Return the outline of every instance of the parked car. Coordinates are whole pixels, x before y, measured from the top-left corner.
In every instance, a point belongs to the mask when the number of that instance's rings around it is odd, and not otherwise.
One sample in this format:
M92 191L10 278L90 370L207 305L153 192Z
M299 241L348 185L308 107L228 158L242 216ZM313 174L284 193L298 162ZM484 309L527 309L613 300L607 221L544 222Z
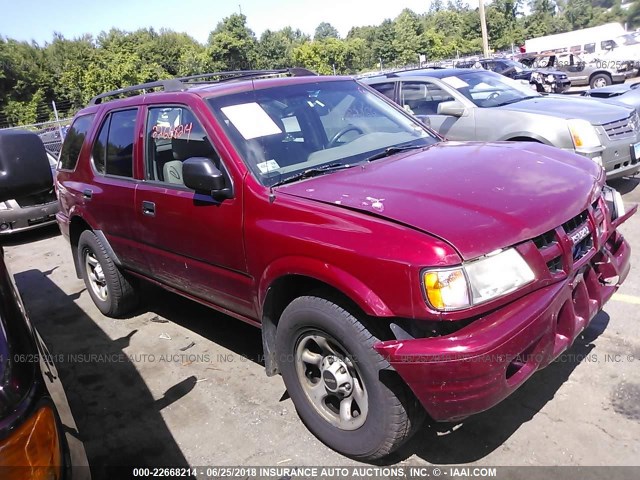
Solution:
M633 70L633 65L628 62L615 63L609 66L608 62L600 62L588 63L582 60L578 55L571 53L557 54L525 55L518 60L525 65L538 70L561 71L566 73L570 81L572 86L583 86L587 85L591 88L598 88L613 84L622 83L628 78L633 76L638 72Z
M86 455L81 443L71 435L77 435L77 430L51 355L31 322L5 263L3 253L0 249L0 468L3 480L44 479L61 480L83 478L89 478ZM52 182L51 171L42 142L34 133L12 130L0 132L0 171L4 172L0 177L0 201L48 190ZM73 472L72 466L86 467Z
M582 95L588 97L608 103L616 105L622 105L633 108L638 112L640 112L640 83L636 83L634 84L622 84L588 90L582 93Z
M566 73L549 70L538 70L532 69L521 63L516 61L504 58L479 58L481 59L462 61L457 63L455 68L481 68L495 72L515 80L526 81L539 92L544 93L563 93L571 87L571 82L568 78Z
M540 142L587 156L605 167L609 179L630 175L640 170L640 126L637 113L629 108L563 95L541 95L522 85L495 73L483 70L456 69L440 70L417 70L401 72L362 79L366 83L415 115L428 118L431 127L450 140L513 141Z
M58 212L58 201L54 191L53 185L51 182L50 187L47 191L35 193L30 193L15 199L10 199L0 203L0 235L7 235L18 232L37 228L52 224L56 222L55 214ZM46 154L51 170L54 171L58 160L48 150Z
M99 95L75 117L66 138L55 181L62 207L57 216L62 233L69 240L76 269L100 312L117 318L136 306L138 282L142 278L261 328L267 375L281 374L297 412L311 432L331 448L357 459L374 459L390 454L413 434L426 412L437 421L460 419L494 406L567 348L622 283L629 272L630 247L617 229L634 211L625 212L619 193L605 186L604 169L588 158L537 143L447 143L415 118L352 78L312 76L296 70L291 77L284 71L227 72L194 77L149 83Z

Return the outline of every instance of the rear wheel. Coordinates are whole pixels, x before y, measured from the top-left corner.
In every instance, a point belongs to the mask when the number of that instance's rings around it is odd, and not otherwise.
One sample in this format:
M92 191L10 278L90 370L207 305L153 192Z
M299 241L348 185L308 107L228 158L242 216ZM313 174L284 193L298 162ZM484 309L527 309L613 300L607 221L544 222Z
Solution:
M408 439L422 422L425 413L413 395L395 373L386 370L390 365L372 347L378 340L358 319L340 306L320 297L306 296L295 299L283 312L277 328L276 344L280 369L288 392L294 403L300 417L312 433L331 448L350 457L371 460L388 455Z
M96 235L91 230L85 230L79 237L78 246L79 264L81 269L81 273L87 289L97 307L104 315L112 317L120 317L131 311L137 305L137 298L133 283L117 267Z
M590 88L599 88L607 86L612 84L612 79L608 74L602 73L598 73L600 74L593 75L590 80Z

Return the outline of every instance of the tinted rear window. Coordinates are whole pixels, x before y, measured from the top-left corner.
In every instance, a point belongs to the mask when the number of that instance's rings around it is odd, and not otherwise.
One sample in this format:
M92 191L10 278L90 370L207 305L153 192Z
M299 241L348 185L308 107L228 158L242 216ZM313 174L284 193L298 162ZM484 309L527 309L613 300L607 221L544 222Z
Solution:
M106 150L107 157L106 162L106 174L125 177L132 177L133 161L133 152L135 128L135 122L137 114L137 110L126 110L112 113Z
M81 149L87 133L90 128L93 121L94 115L85 115L76 118L67 133L64 142L60 155L59 166L60 169L69 170L74 170L76 166Z

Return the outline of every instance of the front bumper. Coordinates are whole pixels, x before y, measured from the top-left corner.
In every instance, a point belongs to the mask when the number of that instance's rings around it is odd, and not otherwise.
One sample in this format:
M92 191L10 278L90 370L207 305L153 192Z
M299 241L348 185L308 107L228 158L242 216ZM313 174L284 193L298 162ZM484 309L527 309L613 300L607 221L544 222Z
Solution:
M0 235L4 235L33 229L52 224L56 221L56 214L59 208L58 201L45 204L28 207L17 207L0 211Z
M563 80L556 82L556 89L555 93L562 93L566 91L570 88L571 88L571 81L568 79L564 80Z
M477 320L454 334L440 337L385 341L374 345L375 350L386 358L411 389L434 420L441 421L457 420L491 408L512 393L536 371L548 365L571 345L626 278L630 268L630 246L621 234L614 230L599 250L579 266L578 270L563 280L533 292ZM613 284L606 284L605 279L616 279Z
M626 72L616 72L611 75L612 76L612 80L613 84L624 83L627 78L629 78Z
M636 174L640 169L640 158L635 158L633 154L633 144L640 141L640 136L627 139L614 141L606 138L606 134L600 138L605 138L604 142L604 149L602 153L602 163L605 169L608 180Z

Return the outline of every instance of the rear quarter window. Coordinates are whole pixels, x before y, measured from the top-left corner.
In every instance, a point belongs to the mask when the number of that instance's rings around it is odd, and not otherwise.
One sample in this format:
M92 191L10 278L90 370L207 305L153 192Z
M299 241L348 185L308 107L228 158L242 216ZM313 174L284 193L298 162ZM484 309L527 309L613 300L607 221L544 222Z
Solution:
M74 170L78 161L79 155L83 145L86 136L93 122L94 114L77 117L72 124L67 133L61 150L58 168L62 170Z

